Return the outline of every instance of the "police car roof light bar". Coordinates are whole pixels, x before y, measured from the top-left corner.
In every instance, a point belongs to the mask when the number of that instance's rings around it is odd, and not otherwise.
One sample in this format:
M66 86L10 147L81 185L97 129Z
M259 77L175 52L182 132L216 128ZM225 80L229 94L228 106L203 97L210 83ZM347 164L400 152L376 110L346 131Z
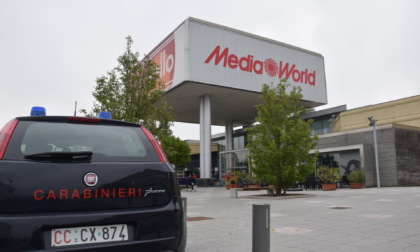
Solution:
M98 118L103 119L112 119L112 116L110 112L105 111L101 111L100 113L99 111Z
M46 109L43 107L39 107L36 106L32 107L30 115L33 116L46 116Z

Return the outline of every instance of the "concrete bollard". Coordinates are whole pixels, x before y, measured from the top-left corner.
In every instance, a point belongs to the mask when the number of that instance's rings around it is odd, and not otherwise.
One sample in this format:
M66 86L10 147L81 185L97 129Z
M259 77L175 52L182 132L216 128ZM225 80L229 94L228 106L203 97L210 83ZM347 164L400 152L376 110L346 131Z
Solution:
M253 231L252 236L252 252L270 252L270 204L253 204L253 223L252 227Z

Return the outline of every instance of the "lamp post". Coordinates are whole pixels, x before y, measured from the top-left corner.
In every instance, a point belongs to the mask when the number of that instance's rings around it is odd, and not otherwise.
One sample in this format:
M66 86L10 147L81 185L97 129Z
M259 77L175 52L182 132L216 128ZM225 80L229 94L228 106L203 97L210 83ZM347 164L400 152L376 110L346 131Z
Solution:
M375 154L376 168L377 180L377 184L378 190L380 187L380 181L379 170L378 153L377 142L376 131L376 127L375 125L377 120L373 119L373 117L371 116L367 118L370 121L369 126L373 127L374 142Z

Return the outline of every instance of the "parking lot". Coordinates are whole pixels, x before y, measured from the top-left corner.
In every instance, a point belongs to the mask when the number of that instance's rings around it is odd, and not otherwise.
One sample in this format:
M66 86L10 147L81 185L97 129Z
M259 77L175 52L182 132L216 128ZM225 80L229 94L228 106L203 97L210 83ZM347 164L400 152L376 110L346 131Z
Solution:
M266 191L256 192L241 192L240 197L236 199L230 198L229 193L225 188L215 187L211 188L199 188L194 193L183 189L182 196L187 198L187 219L188 233L187 252L244 251L252 251L252 204L270 204L270 246L272 252L285 251L420 251L420 187L379 188L373 188L353 190L349 189L339 189L335 191L313 191L289 192L289 194L304 194L297 196L287 196L280 199L264 197L249 197L253 195L264 194Z

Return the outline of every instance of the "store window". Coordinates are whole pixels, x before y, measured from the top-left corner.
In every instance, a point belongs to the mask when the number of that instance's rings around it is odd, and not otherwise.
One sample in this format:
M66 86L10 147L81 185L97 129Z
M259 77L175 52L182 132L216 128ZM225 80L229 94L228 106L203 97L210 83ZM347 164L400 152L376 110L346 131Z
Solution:
M218 145L218 149L219 153L221 151L225 151L226 149L226 140L224 139L220 140L218 140L212 143L216 143Z
M243 135L241 136L234 137L233 141L234 143L234 148L235 150L240 149L244 149L245 147L245 138Z
M331 128L330 124L329 119L317 119L316 121L315 119L311 125L311 135L321 135L331 133Z
M338 167L339 167L339 154L337 153L322 153L318 155L317 167L319 167L326 166L331 168Z

